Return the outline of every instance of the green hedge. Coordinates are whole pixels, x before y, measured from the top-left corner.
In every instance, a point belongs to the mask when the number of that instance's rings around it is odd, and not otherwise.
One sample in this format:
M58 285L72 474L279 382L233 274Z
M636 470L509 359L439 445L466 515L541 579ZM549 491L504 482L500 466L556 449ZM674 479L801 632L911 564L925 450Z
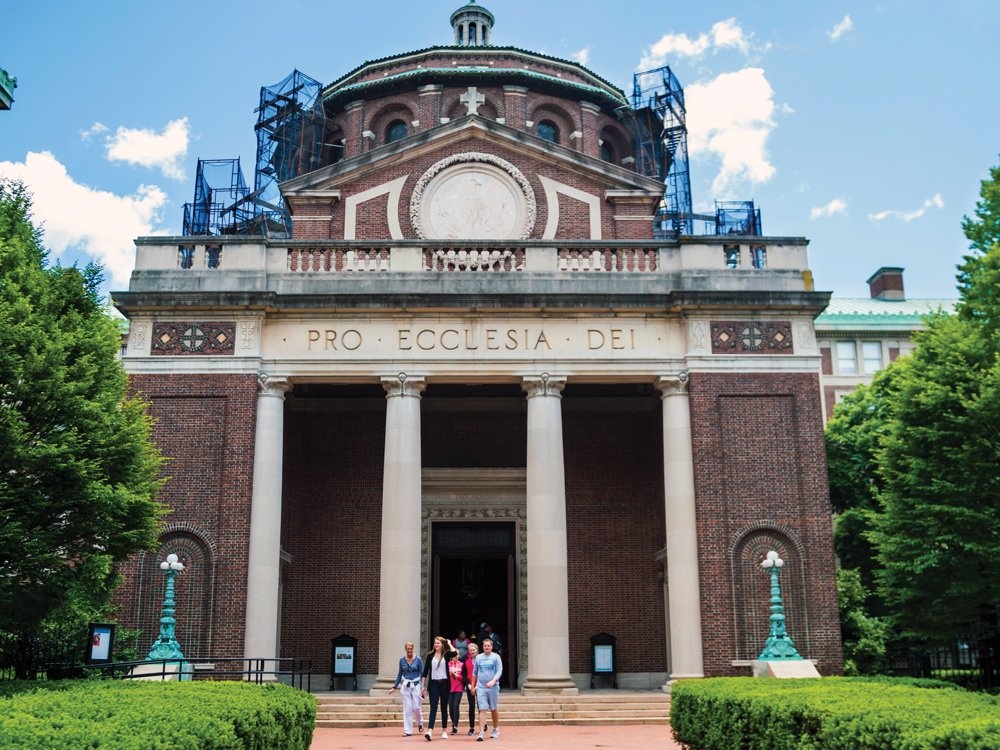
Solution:
M259 685L235 682L144 682L66 681L62 683L39 683L41 690L22 692L0 701L0 747L39 750L213 750L309 750L316 717L316 699L312 695L281 684Z
M970 693L938 681L847 678L811 679L725 678L678 681L671 690L671 727L676 740L696 750L883 750L995 750L1000 747L1000 701L994 696Z

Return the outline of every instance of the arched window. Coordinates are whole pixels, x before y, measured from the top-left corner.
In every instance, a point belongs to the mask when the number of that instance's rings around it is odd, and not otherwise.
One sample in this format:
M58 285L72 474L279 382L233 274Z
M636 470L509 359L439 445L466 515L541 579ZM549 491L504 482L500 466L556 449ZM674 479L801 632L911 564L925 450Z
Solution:
M555 124L549 121L540 121L537 126L537 134L542 139L554 143L559 143L559 138L558 129Z
M408 133L408 126L403 120L395 120L389 124L386 133L386 143L390 143L404 138Z
M469 46L475 46L478 44L477 35L477 25L473 23L469 25L468 40Z
M610 163L614 163L614 157L613 152L611 148L607 142L602 142L600 145L600 156L602 160Z

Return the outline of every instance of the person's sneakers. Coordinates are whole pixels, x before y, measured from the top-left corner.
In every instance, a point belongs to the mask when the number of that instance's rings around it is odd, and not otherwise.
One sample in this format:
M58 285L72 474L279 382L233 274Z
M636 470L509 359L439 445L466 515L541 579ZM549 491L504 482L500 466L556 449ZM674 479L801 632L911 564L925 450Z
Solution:
M476 732L475 733L475 729L470 727L469 731L468 732L468 736L475 736Z
M422 733L424 730L424 728L422 724L421 724L419 725L418 726L418 732Z
M446 729L442 732L442 739L448 739L448 733Z
M405 737L413 736L412 735L412 733L404 732L403 735Z
M457 726L453 726L452 733L453 734L458 734L458 730Z
M431 741L432 739L432 735L430 731L426 731L428 732L425 732L424 736L427 741Z
M500 730L499 727L495 727L492 731L490 736L494 739L498 738L500 734Z
M477 741L481 742L484 741L484 732L479 732L476 737Z

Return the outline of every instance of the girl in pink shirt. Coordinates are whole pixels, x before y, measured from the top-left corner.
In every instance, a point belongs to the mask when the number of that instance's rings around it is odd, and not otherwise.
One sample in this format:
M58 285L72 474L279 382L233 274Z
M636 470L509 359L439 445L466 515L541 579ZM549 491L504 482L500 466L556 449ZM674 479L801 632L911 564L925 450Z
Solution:
M452 724L452 734L457 734L458 730L459 711L461 700L469 681L465 663L459 659L458 651L451 651L448 655L448 672L450 683L449 708Z

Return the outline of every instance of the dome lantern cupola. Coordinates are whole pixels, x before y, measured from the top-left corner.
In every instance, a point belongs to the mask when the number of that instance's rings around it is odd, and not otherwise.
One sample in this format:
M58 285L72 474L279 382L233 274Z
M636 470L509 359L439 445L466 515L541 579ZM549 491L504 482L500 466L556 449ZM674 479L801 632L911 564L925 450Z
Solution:
M487 46L491 44L491 31L495 18L485 7L478 5L474 0L470 0L467 4L452 13L450 20L454 30L454 46Z

